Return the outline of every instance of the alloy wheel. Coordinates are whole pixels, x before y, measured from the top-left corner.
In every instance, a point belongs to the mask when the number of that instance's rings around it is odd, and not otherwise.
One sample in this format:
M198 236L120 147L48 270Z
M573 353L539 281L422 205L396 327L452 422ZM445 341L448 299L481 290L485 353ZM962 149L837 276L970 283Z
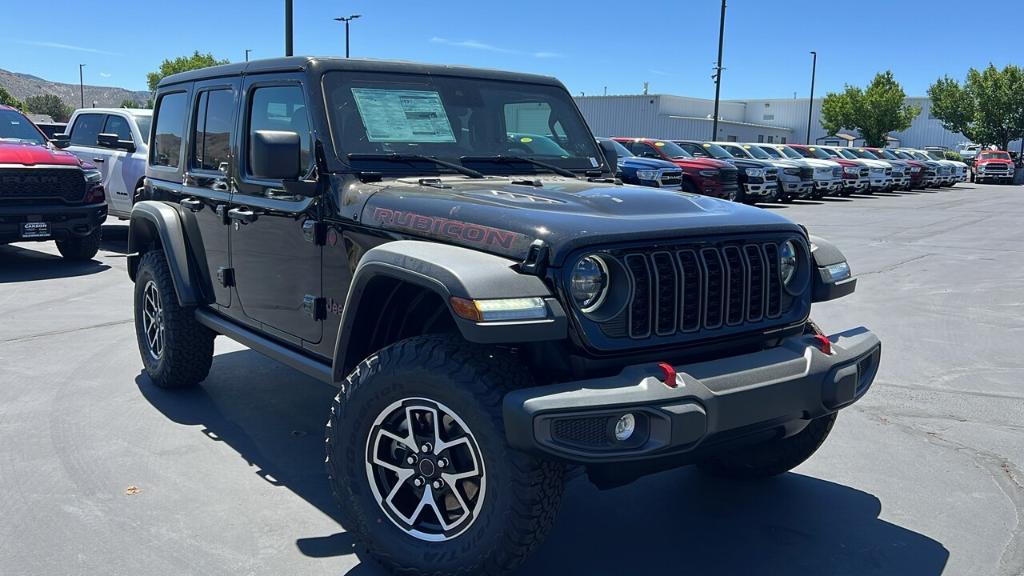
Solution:
M142 312L143 316L143 325L147 346L147 350L153 359L158 360L162 357L165 338L164 312L158 287L154 281L150 279L144 287Z

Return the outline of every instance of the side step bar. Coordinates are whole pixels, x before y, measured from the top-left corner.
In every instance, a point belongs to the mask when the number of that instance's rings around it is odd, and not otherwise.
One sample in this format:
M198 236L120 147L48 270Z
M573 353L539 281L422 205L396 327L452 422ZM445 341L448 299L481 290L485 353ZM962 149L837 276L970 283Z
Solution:
M208 310L200 309L195 311L195 316L198 322L214 331L301 372L325 383L332 384L332 367L328 364L311 358L248 329L240 326Z

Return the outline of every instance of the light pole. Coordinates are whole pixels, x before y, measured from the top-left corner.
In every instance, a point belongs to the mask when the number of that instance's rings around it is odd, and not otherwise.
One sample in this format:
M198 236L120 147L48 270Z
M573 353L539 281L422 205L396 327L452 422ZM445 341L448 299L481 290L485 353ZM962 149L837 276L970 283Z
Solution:
M721 5L720 25L717 64L715 70L715 82L716 86L715 95L712 141L718 141L717 137L719 113L720 90L721 76L723 68L722 66L724 34L724 26L726 10L726 0L722 0Z
M816 70L816 51L811 51L813 59L812 62L812 73L809 106L808 112L807 131L805 144L810 146L811 127L813 107L814 89Z
M245 49L245 61L248 62L249 60L249 54L254 50L250 49Z
M79 64L80 72L80 107L84 109L84 90L83 69L86 64Z
M293 0L285 0L285 56L293 56Z
M350 23L352 20L362 17L358 14L354 14L347 17L338 17L333 19L340 22L344 22L345 26L345 58L349 58L350 54L349 45L349 37Z

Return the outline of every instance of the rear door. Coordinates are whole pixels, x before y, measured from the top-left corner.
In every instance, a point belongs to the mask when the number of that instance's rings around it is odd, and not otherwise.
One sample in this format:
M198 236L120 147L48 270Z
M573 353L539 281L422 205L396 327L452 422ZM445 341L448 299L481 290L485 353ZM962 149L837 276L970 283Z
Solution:
M290 196L283 188L281 181L258 178L249 170L249 143L254 132L260 130L296 132L302 143L303 173L308 175L313 168L312 143L308 110L300 75L277 75L271 80L256 75L245 78L239 127L240 141L237 177L233 178L234 189L231 201L231 257L235 278L235 292L246 322L259 324L264 331L295 344L320 342L323 333L321 286L322 247L318 242L317 228L320 217L320 205L317 198Z

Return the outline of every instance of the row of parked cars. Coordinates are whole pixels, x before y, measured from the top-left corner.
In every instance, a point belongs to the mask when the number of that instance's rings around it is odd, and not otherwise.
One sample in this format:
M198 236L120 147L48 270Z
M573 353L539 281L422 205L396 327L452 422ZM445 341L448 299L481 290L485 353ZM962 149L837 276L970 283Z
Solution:
M905 148L893 149L702 141L616 137L597 139L614 143L619 156L620 177L628 183L659 187L679 187L683 190L740 202L786 202L796 199L811 199L829 195L845 196L897 190L946 187L969 180L969 170L966 163L945 159L941 152ZM1001 166L1000 178L1012 178L1013 167ZM994 163L987 174L996 174Z

